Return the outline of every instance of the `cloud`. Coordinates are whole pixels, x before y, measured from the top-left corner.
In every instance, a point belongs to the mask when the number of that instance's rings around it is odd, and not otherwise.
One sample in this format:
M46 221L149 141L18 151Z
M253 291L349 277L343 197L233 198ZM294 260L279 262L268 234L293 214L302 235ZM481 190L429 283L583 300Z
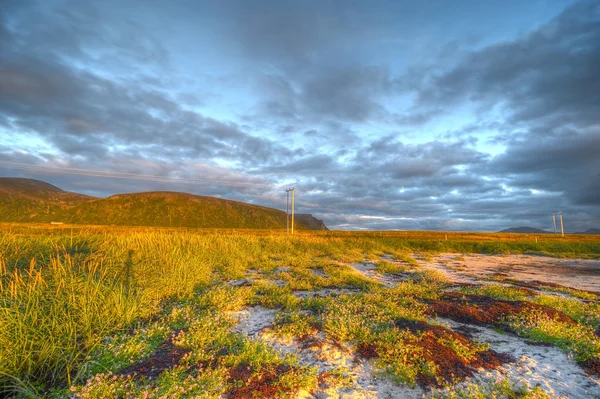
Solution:
M600 89L600 30L600 5L592 0L574 4L548 23L516 40L500 42L471 52L457 60L453 66L441 73L425 74L420 80L422 84L417 87L418 105L425 108L438 107L459 101L469 101L481 108L489 108L499 103L509 115L508 121L513 124L543 124L537 130L547 135L550 123L570 124L586 126L597 122L597 110L600 100L598 93Z
M15 44L6 51L7 56L0 61L0 111L3 115L6 128L35 132L64 154L91 158L101 158L121 147L127 151L163 158L193 159L198 157L231 159L243 165L279 155L288 155L294 152L266 139L249 135L235 123L217 120L185 109L170 92L146 86L136 78L108 78L64 60L67 44L59 44L55 53L45 49L39 54L35 51L40 45L35 27L33 33L22 27L23 31L14 32L18 39L32 41L33 48ZM116 58L123 51L138 61L143 60L149 50L145 47L124 39L125 43L120 39L116 45ZM74 20L74 27L80 27L82 16L76 12L63 12L57 17L54 12L48 16L63 22ZM76 48L84 43L68 41L68 54L85 54L89 47ZM93 30L83 29L87 39L93 41Z
M600 129L596 126L583 133L575 131L564 132L560 137L552 135L545 137L531 136L511 142L505 153L495 158L489 165L490 173L506 177L512 186L562 193L571 205L600 205L600 198L598 188L600 184L600 158L597 153L600 148Z

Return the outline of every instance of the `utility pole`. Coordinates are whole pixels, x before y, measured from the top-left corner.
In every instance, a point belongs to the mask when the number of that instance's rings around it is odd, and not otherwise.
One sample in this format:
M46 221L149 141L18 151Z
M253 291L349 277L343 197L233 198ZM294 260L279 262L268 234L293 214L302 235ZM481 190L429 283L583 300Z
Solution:
M286 193L287 197L286 202L286 233L289 233L289 189L286 189Z
M563 214L561 213L557 213L555 214L551 214L553 219L554 229L554 234L556 235L557 233L556 216L558 216L560 220L561 236L564 237L564 233Z
M289 199L289 195L290 191L292 193L291 208L291 234L295 233L294 232L294 222L295 200L295 187L290 188L286 189L287 197L286 219L286 223L287 227L286 231L289 232Z
M563 215L562 213L558 216L560 216L561 234L563 238L564 236L564 230L563 219Z

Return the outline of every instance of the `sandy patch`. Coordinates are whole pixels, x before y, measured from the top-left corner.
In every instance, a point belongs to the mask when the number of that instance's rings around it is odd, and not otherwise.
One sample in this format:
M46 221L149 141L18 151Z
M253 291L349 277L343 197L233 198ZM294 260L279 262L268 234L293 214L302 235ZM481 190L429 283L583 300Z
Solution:
M398 398L415 399L423 397L423 390L395 384L388 379L378 374L370 361L357 357L351 345L337 343L327 339L321 331L312 337L301 342L296 339L283 339L275 336L268 327L272 327L277 310L267 309L257 305L232 314L240 320L234 331L245 334L251 338L263 341L283 354L295 354L301 365L317 367L319 373L343 369L352 382L351 386L345 387L329 387L325 386L314 392L300 392L297 398L326 399L377 399Z
M402 278L402 276L390 274L383 274L377 271L374 263L367 262L363 263L357 263L349 264L350 267L354 268L357 272L361 274L365 277L375 281L387 287L387 288L391 288L395 286L399 283L406 280L406 278Z
M326 288L318 290L310 291L294 291L293 293L296 297L300 299L305 298L319 297L334 296L356 294L362 291L358 289L338 288Z
M341 344L328 340L321 331L305 339L283 339L274 335L269 327L273 326L277 310L254 306L235 313L240 322L234 329L254 339L263 341L283 354L295 354L302 365L317 367L319 374L341 369L351 382L346 388L322 385L317 392L301 392L297 398L315 399L336 398L404 398L411 399L422 398L425 392L421 389L395 384L375 370L374 362L358 356L351 344ZM440 318L436 320L453 329L467 334L475 341L489 344L492 350L513 355L516 361L502 366L495 370L480 369L476 375L461 384L472 382L487 383L507 378L515 382L533 387L538 386L554 397L562 397L574 399L600 398L600 378L590 376L569 356L556 347L530 344L518 336L500 333L486 326L477 326ZM538 281L563 285L573 288L600 292L600 261L579 260L520 255L499 256L444 254L426 260L416 258L422 267L435 269L444 273L455 283L486 284L485 278L500 274L505 278L526 281ZM391 275L379 273L372 262L350 264L359 273L390 288L403 281L403 275ZM332 288L313 291L298 291L293 293L299 298L322 296L356 294L360 290ZM323 270L316 269L318 275Z
M255 306L253 307L247 308L237 312L231 313L231 315L239 320L238 324L234 327L234 331L248 335L250 337L257 337L259 333L268 327L272 326L274 321L277 310L265 308L261 306Z
M378 374L370 361L355 356L354 348L347 344L339 344L325 338L321 331L309 339L299 343L297 339L287 340L276 337L268 332L259 334L259 338L284 354L295 354L301 365L317 367L319 373L343 369L346 375L352 382L351 386L343 387L324 387L312 393L305 392L300 395L304 398L325 399L343 398L350 399L401 398L414 399L422 397L423 391L418 388L412 388L395 384L385 377Z
M458 283L483 283L482 278L489 277L499 274L506 278L527 281L538 281L563 285L572 288L590 291L600 292L600 260L562 259L542 256L520 255L510 255L504 256L472 254L465 255L457 254L444 254L433 257L430 261L414 256L421 266L432 268L446 273L451 280Z

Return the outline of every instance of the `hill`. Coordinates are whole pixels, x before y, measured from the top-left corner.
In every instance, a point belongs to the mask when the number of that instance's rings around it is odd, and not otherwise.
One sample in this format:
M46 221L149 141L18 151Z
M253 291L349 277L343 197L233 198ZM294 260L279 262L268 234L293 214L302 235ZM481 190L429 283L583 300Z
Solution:
M295 214L294 219L295 217L295 223L298 222L305 225L312 230L329 230L325 225L323 221L314 217L313 215L309 214Z
M65 191L55 186L38 180L13 178L0 178L0 221L9 222L58 222L83 224L145 226L211 228L248 228L283 229L286 225L285 211L218 198L175 192L153 192L126 194L121 194L102 199ZM310 215L302 215L301 220L296 219L296 229L323 229L324 224Z
M0 178L0 221L25 222L48 222L52 221L61 215L67 210L74 207L78 204L95 199L92 197L75 193L64 191L57 187L47 183L37 180L21 178Z
M576 234L596 235L600 235L600 229L596 228L589 228L589 229L583 232L575 233Z
M514 227L510 228L499 231L499 233L526 233L545 234L551 234L551 232L544 230L531 227Z
M215 228L256 228L275 229L286 228L285 212L270 208L217 198L174 192L148 192L146 193L122 194L83 203L75 207L64 215L64 221L69 223L92 224L102 224L177 227ZM308 227L300 223L298 229L307 229Z

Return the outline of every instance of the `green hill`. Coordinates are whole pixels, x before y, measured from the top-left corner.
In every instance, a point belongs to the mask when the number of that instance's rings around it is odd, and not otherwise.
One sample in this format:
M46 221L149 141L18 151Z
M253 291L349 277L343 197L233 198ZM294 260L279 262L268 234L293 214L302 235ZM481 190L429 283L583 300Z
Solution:
M295 214L295 223L303 224L312 230L328 230L323 221L316 218L310 214Z
M219 228L256 228L275 229L286 228L285 212L274 209L223 199L173 192L149 192L147 193L123 194L83 203L71 209L64 214L64 222L70 223L151 226L186 227ZM299 229L307 229L305 225L299 225Z
M17 178L0 178L0 221L21 222L49 222L54 221L57 217L61 217L65 211L74 207L77 205L95 199L85 195L64 191L57 187L41 181L31 179Z
M285 211L223 199L176 192L152 192L115 195L107 198L101 199L64 191L45 182L30 179L0 178L0 222L58 222L82 224L178 227L211 228L245 228L282 229L286 227ZM311 229L305 224L296 220L296 229Z

